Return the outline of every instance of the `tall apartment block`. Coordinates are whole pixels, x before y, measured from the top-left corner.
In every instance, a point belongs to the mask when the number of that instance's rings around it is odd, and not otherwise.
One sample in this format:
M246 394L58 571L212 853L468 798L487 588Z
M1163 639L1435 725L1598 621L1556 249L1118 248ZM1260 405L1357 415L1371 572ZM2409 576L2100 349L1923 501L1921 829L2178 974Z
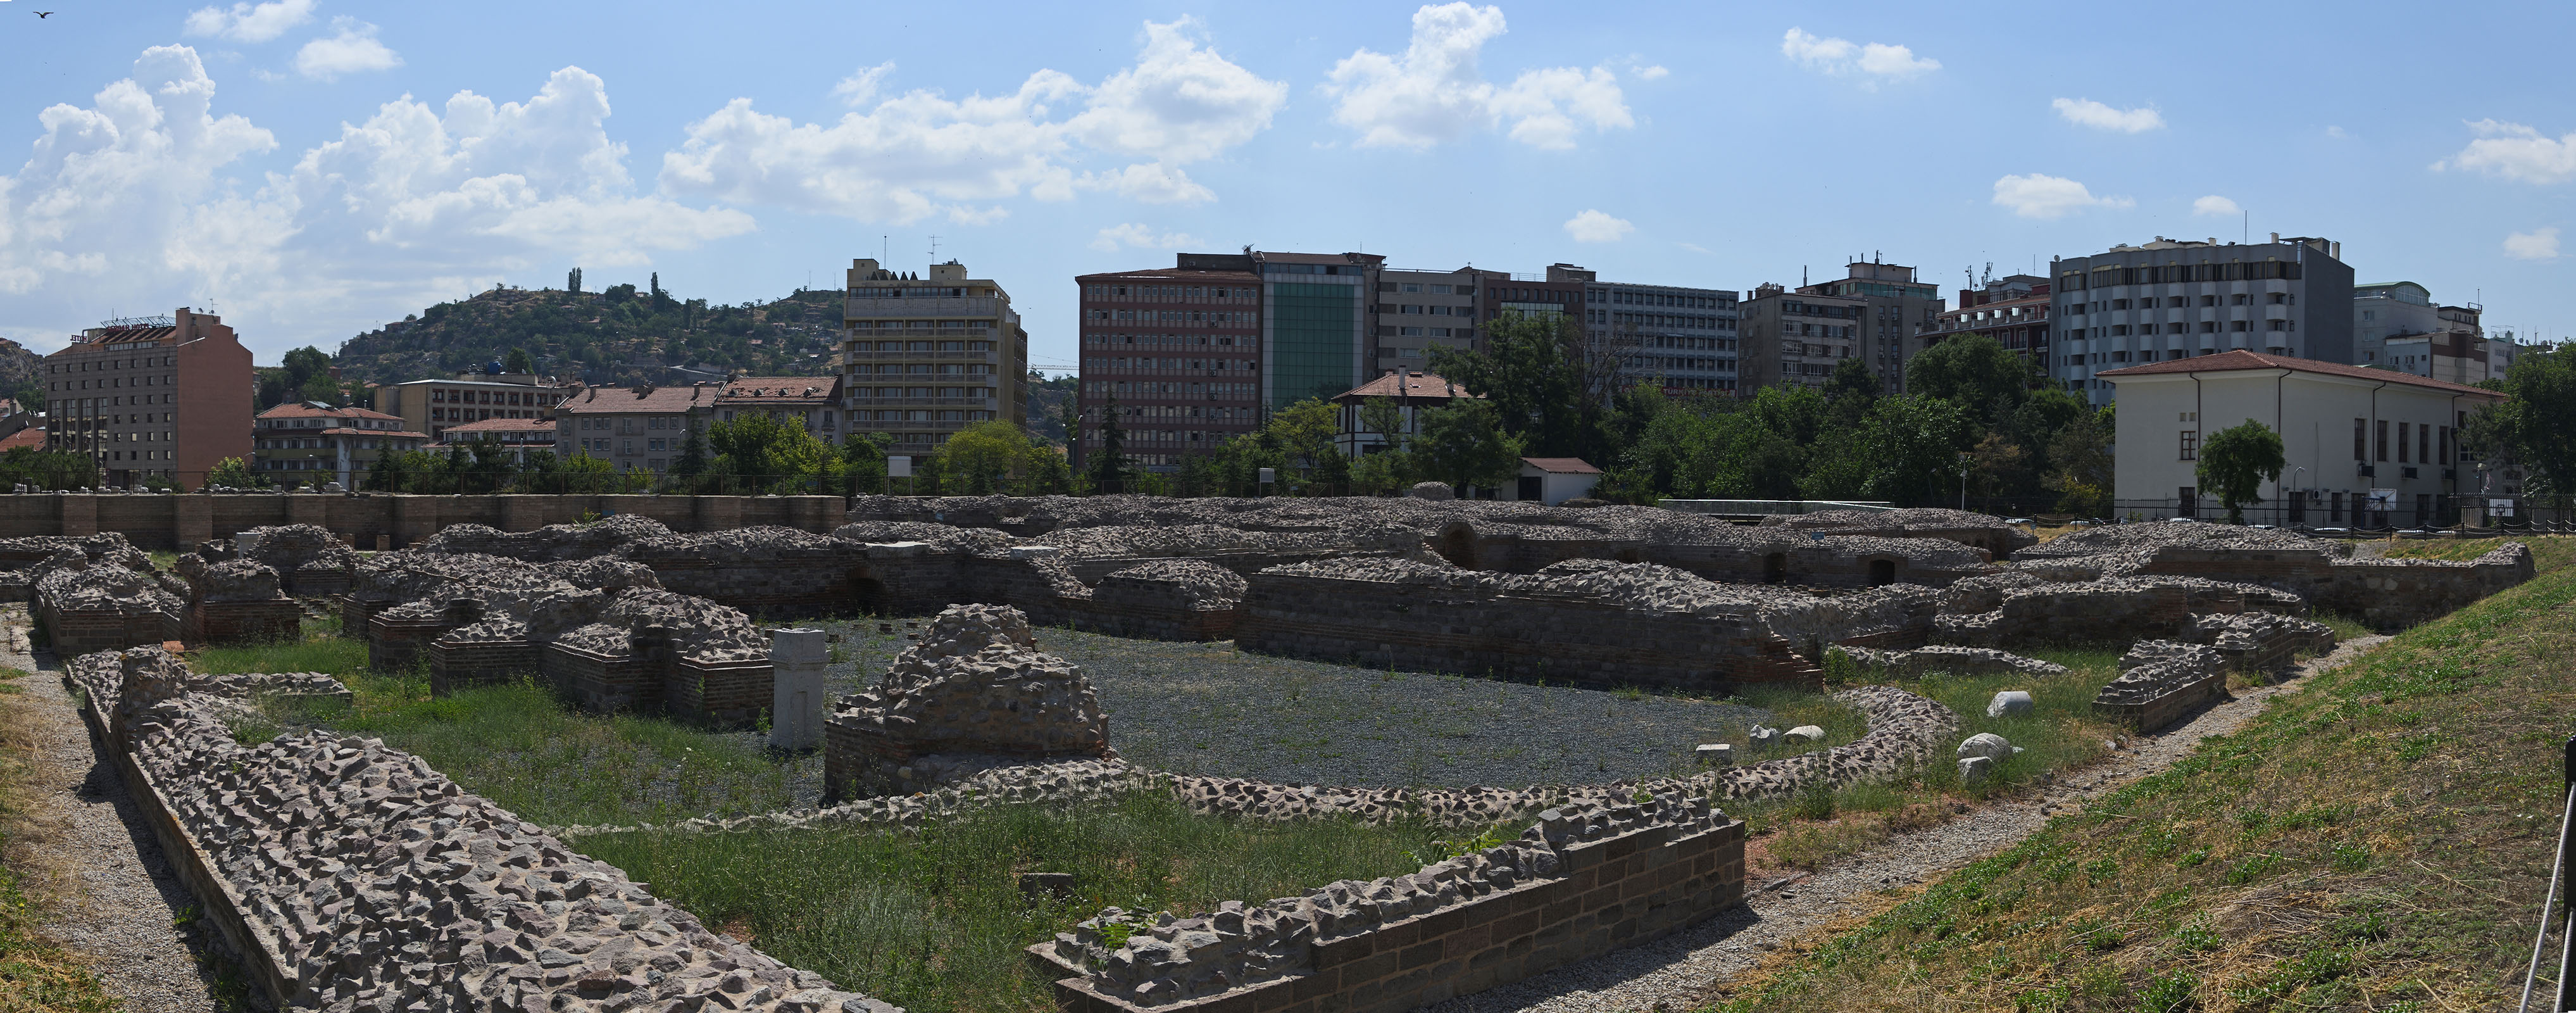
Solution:
M1583 315L1588 334L1596 346L1612 348L1621 359L1623 380L1654 382L1669 393L1736 392L1739 380L1739 292L1726 290L1594 281L1585 287Z
M1371 368L1363 383L1391 373L1426 370L1432 351L1443 348L1462 351L1477 347L1478 329L1483 316L1478 298L1482 283L1497 277L1508 280L1508 275L1465 267L1452 271L1382 268L1377 282L1375 335L1369 357Z
M2360 284L2354 288L2353 311L2355 339L2352 364L2387 368L2456 383L2473 384L2502 373L2511 356L2494 354L2506 342L2489 343L2481 325L2482 305L2449 306L2436 304L2425 287L2413 282Z
M2114 384L2097 379L2096 373L2133 364L2179 359L2234 349L2347 364L2355 358L2353 271L2340 258L2340 243L2313 237L2282 238L2275 232L2270 242L2259 244L2156 238L2146 245L2119 245L2099 255L2052 260L2052 313L2061 334L2051 373L2059 382L2098 405L2114 401Z
M1847 278L1806 285L1796 291L1801 295L1862 300L1856 349L1880 382L1883 390L1893 393L1904 390L1904 367L1922 347L1918 337L1923 329L1933 326L1945 306L1934 285L1916 280L1914 267L1857 260L1847 265Z
M1738 330L1741 336L1737 364L1738 394L1748 396L1761 387L1773 385L1822 386L1840 360L1866 355L1869 337L1863 334L1871 307L1865 298L1791 292L1778 283L1765 283L1756 287L1751 297L1738 304Z
M2047 279L2031 275L2017 274L1987 279L1982 287L1958 289L1958 307L1937 313L1933 325L1918 332L1915 346L1918 353L1958 334L1986 335L2025 360L2044 375L2053 359L2050 284Z
M156 478L190 490L203 484L205 474L223 459L253 457L253 356L217 316L179 308L171 316L111 321L73 336L69 346L45 357L43 365L48 397L48 449L86 454L96 462L106 485L119 488Z
M1154 470L1176 470L1182 454L1210 449L1225 439L1257 428L1261 417L1264 289L1261 275L1244 269L1178 267L1077 276L1081 315L1078 405L1080 431L1073 447L1076 468L1103 443L1102 429L1114 405L1122 432L1122 452L1140 466Z
M969 278L967 269L955 260L930 266L928 278L891 271L875 260L861 258L847 272L841 367L843 407L850 432L890 434L893 455L930 455L951 436L973 422L999 419L1026 426L1027 335L1006 291L993 280Z

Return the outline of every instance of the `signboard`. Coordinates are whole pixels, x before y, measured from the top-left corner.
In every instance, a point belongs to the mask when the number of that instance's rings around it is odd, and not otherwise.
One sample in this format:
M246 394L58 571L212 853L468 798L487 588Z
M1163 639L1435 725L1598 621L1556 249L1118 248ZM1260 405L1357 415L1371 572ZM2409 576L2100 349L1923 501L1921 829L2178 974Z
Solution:
M1265 484L1276 482L1275 469L1265 467L1258 469L1258 481Z
M2383 489L2375 488L2368 491L2368 496L2371 509L2384 511L2395 509L2397 501L2397 491L2393 489Z
M912 458L908 456L888 456L887 461L887 473L889 478L908 478L912 476Z
M2515 512L2515 501L2511 499L2488 499L2487 510L2490 516L2512 516Z

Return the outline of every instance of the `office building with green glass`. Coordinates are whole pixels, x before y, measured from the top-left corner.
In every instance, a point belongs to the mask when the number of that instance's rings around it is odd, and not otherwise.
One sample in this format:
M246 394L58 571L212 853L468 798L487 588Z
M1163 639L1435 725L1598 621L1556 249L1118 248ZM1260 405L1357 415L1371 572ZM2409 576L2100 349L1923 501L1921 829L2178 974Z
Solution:
M1368 379L1379 275L1385 257L1358 253L1322 254L1283 253L1247 250L1251 269L1263 279L1262 391L1264 412L1274 412L1307 398L1332 399Z

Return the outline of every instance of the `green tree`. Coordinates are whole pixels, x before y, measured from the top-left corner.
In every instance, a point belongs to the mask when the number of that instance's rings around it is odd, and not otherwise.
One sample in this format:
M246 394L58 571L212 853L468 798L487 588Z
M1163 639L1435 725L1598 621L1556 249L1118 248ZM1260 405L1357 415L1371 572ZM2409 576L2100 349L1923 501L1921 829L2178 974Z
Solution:
M1405 414L1402 408L1394 399L1385 397L1372 397L1364 400L1359 410L1359 420L1364 430L1380 435L1388 452L1404 450L1407 435L1404 431Z
M1608 457L1610 448L1602 431L1612 394L1618 389L1615 361L1591 345L1582 324L1570 315L1554 314L1525 315L1509 311L1488 326L1484 349L1432 349L1432 371L1491 402L1504 432L1518 437L1537 456Z
M535 366L532 358L524 347L512 347L505 358L505 370L510 373L529 374L535 372Z
M1005 420L995 419L972 423L943 443L933 461L942 478L943 492L982 496L1009 489L1015 472L1031 463L1031 442L1021 428Z
M2047 454L2051 472L2042 484L2060 494L2059 510L2096 517L2110 513L2114 461L2111 446L2114 429L2112 408L2081 411L2052 437Z
M685 433L679 453L674 459L670 474L685 479L692 479L705 475L711 464L711 455L705 428L697 418L683 418Z
M229 457L220 460L208 470L204 484L240 488L254 488L265 487L269 484L266 478L257 474L243 458Z
M1101 445L1086 452L1085 460L1091 486L1093 491L1104 494L1124 493L1127 464L1123 450L1123 431L1122 410L1115 397L1111 395L1102 406L1100 424ZM1078 428L1073 435L1079 439Z
M1470 486L1493 488L1518 475L1524 453L1523 437L1506 432L1501 424L1501 412L1491 401L1479 398L1459 398L1446 406L1421 412L1421 431L1415 443L1418 460L1426 474L1450 483L1462 496Z
M2565 496L2576 493L2576 425L2576 342L2567 342L2550 349L2525 351L2503 377L2480 384L2508 395L2508 400L2469 415L2462 445L2481 455L2505 455L2528 469L2527 492Z
M1815 450L1815 464L1799 485L1806 497L1822 499L1861 498L1885 500L1908 506L1941 503L1944 489L1956 489L1958 454L1971 448L1975 431L1962 411L1950 401L1908 394L1881 398L1873 406L1859 428L1833 431Z
M0 454L0 485L14 486L22 482L43 490L60 490L94 487L99 479L96 461L86 454L18 446Z
M1389 450L1364 455L1351 465L1349 480L1354 494L1367 495L1404 491L1414 483L1417 468L1414 453L1402 450Z
M716 454L709 473L724 480L719 487L742 494L806 492L838 486L838 452L808 432L800 421L785 419L763 412L743 411L732 419L719 422L708 429L708 445Z
M2029 394L2032 377L2028 361L1981 333L1951 336L1916 355L1906 370L1907 393L1951 401L1979 419L2001 419L2009 416Z
M888 449L892 443L891 435L883 433L851 433L844 438L840 448L841 464L848 491L854 494L888 493Z
M2195 475L2201 491L2217 495L2228 512L2229 523L2242 524L2242 506L2260 502L2259 487L2264 481L2276 481L2286 465L2283 444L2277 432L2250 418L2239 425L2210 434L2200 447Z
M578 293L583 292L582 281L582 269L578 267L572 267L568 273L567 286L567 292Z
M1318 398L1306 398L1273 414L1264 427L1295 473L1280 476L1291 491L1304 496L1312 485L1338 485L1348 480L1348 463L1336 445L1339 429L1339 413L1335 405Z
M1862 358L1845 358L1837 362L1824 385L1824 391L1828 401L1839 401L1847 397L1859 396L1863 409L1884 392L1883 386Z

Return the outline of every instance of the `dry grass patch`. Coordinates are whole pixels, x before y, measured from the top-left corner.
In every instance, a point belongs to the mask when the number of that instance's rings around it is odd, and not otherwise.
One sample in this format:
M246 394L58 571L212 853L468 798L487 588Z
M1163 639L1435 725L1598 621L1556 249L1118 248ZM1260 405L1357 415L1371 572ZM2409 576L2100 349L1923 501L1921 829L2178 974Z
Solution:
M108 994L83 958L45 938L35 931L50 898L31 897L24 886L32 856L27 844L48 829L37 819L29 802L29 775L36 742L29 728L32 704L24 697L25 670L0 668L0 1013L107 1013L123 1006ZM44 879L60 883L64 877L48 875Z

